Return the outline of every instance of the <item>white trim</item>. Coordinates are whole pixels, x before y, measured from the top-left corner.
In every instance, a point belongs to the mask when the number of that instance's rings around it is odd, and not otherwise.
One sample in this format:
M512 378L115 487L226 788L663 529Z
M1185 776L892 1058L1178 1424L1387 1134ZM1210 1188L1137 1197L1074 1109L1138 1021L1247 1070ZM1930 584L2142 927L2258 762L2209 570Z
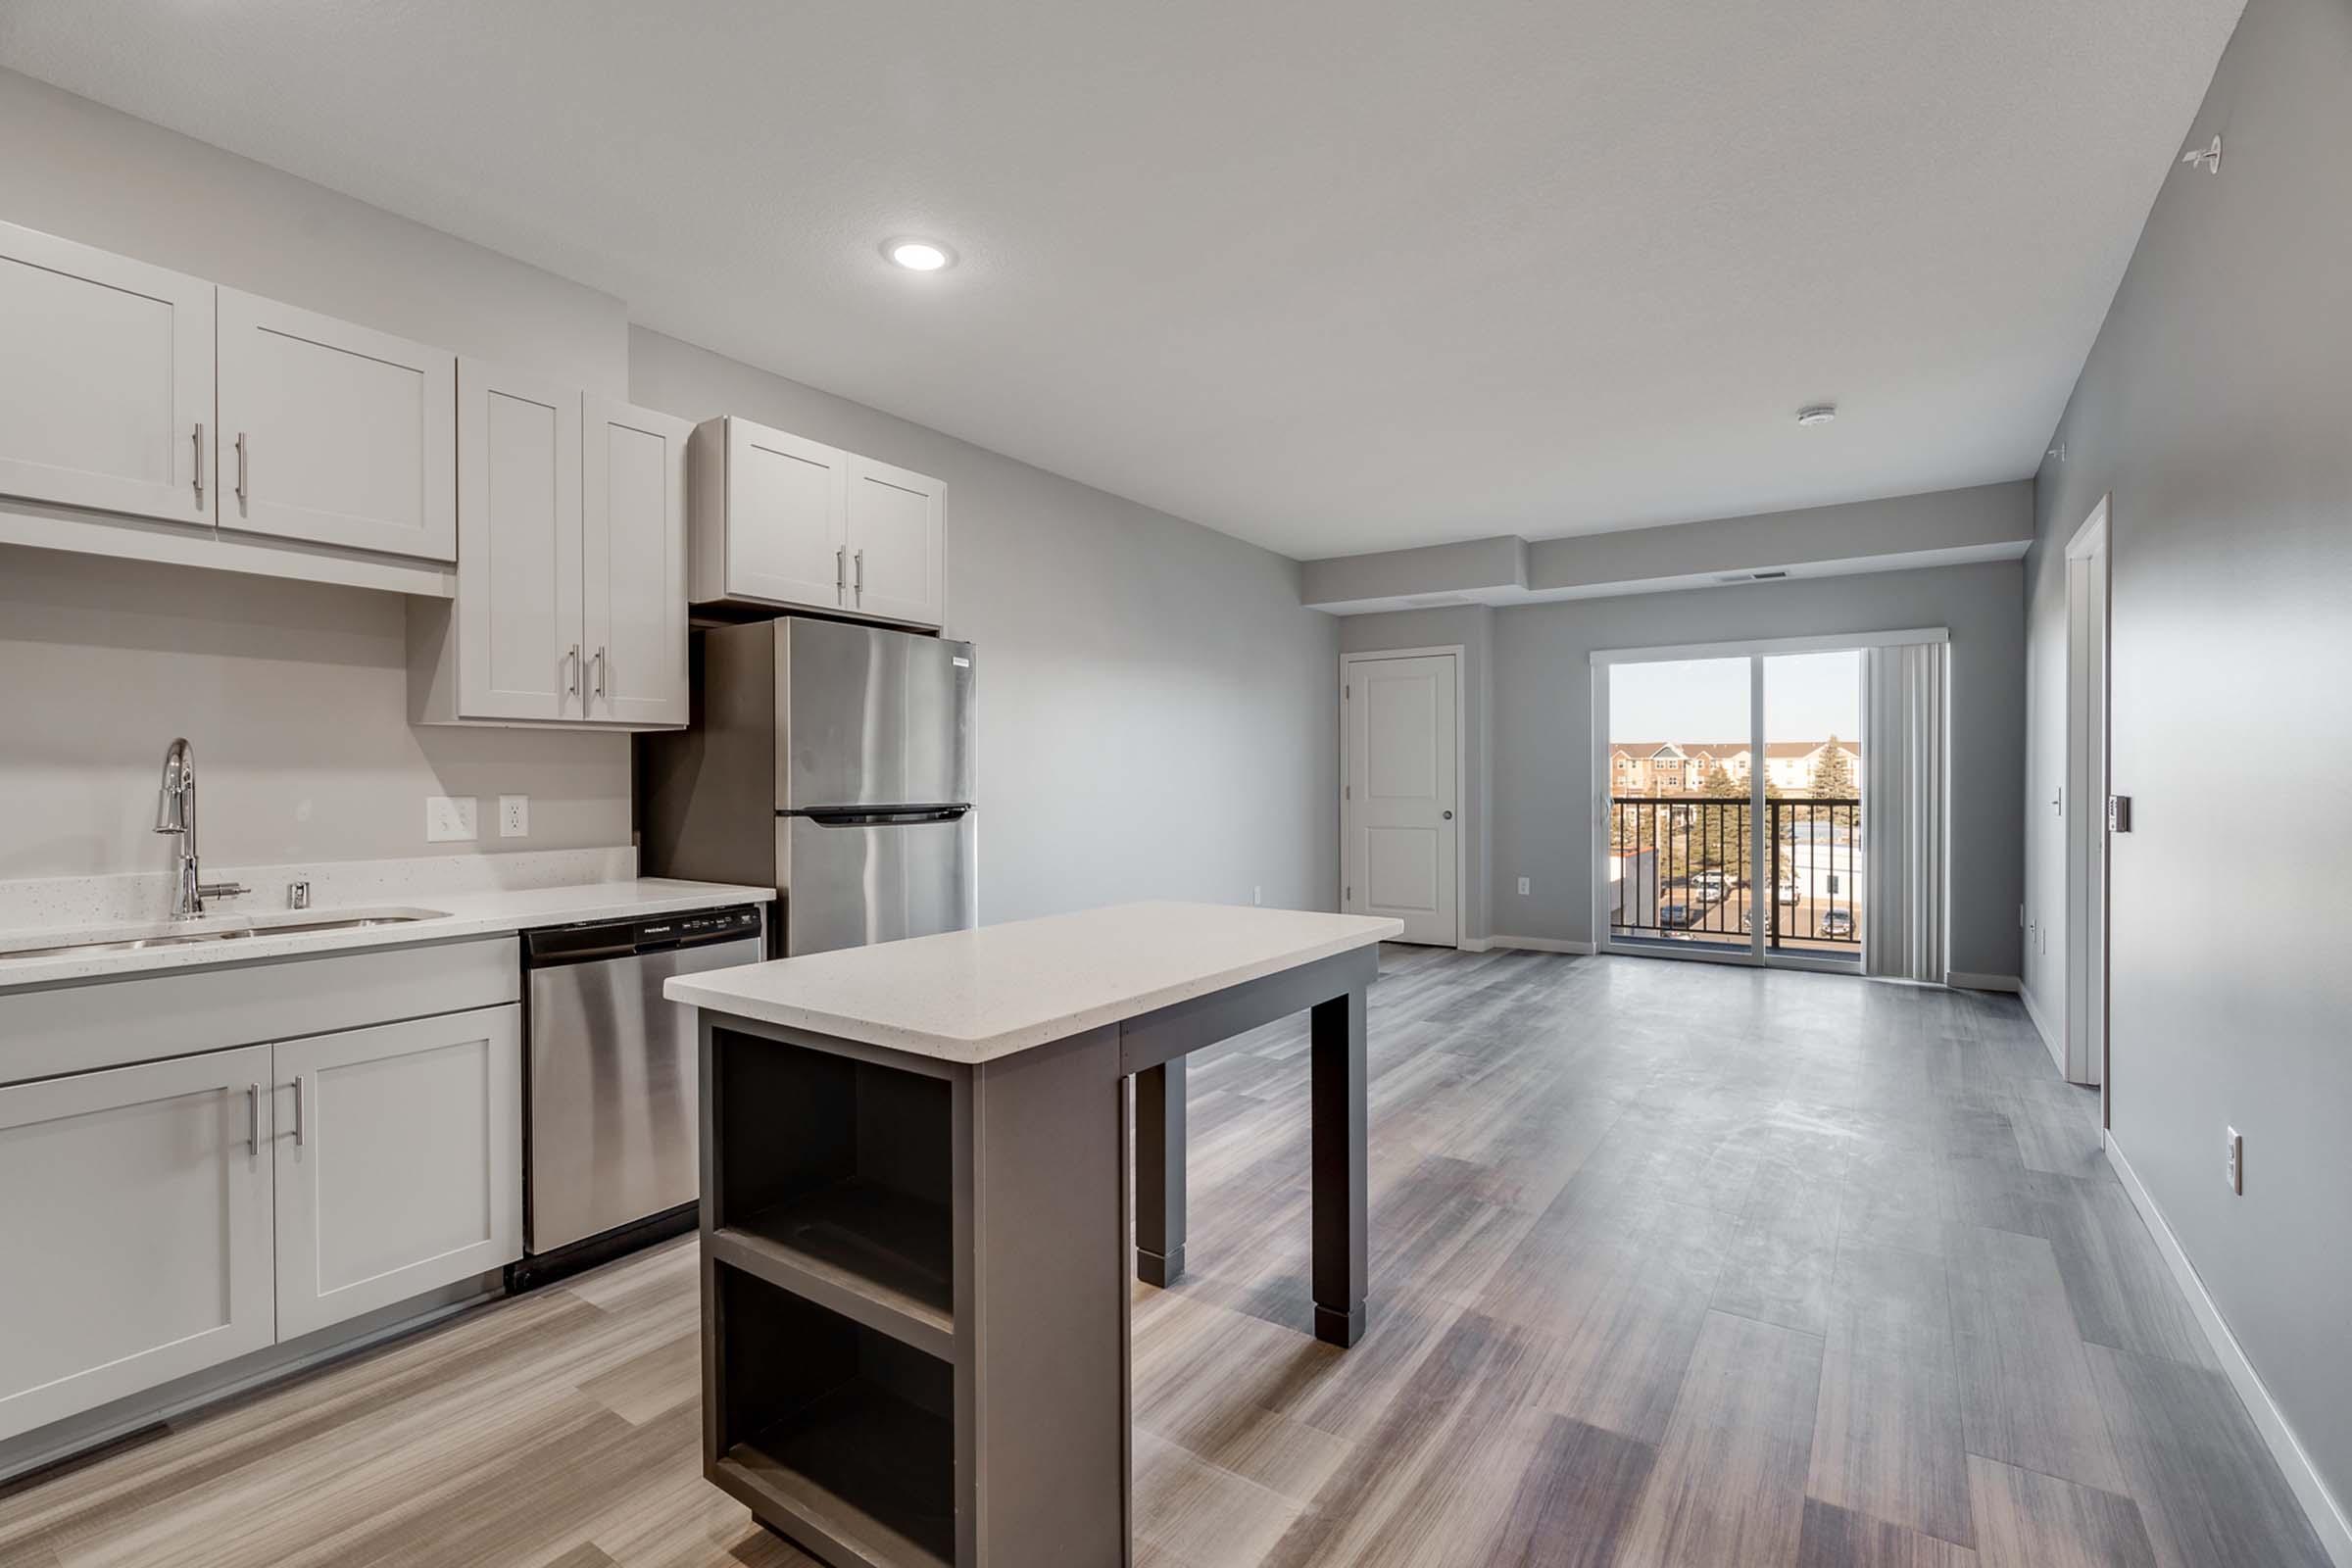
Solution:
M1491 938L1475 938L1463 937L1456 945L1458 951L1474 953L1482 953L1488 951L1491 945Z
M2061 787L2063 857L2063 943L2062 1077L2079 1084L2104 1081L2108 1050L2108 923L2112 907L2105 813L2112 783L2112 558L2109 552L2111 496L2104 493L2066 546L2067 613L2064 782ZM2083 564L2080 600L2074 567ZM2094 643L2089 631L2094 623L2100 634Z
M1466 645L1446 645L1395 650L1366 650L1340 655L1339 677L1344 692L1339 738L1341 747L1340 773L1343 789L1340 812L1339 867L1343 880L1342 912L1348 912L1348 837L1351 810L1348 775L1348 736L1351 713L1347 689L1351 664L1376 661L1447 656L1453 660L1455 698L1454 719L1456 761L1455 793L1457 805L1453 820L1456 838L1456 939L1452 945L1457 951L1465 948L1468 909L1467 891L1467 773Z
M2007 975L1951 971L1947 977L1950 988L1989 992L2022 994L2023 990L2021 978L2014 975Z
M2017 989L2025 1008L2061 1076L2064 1077L2064 1050L2063 1037L2052 1030L2045 1014L2031 990L2021 982Z
M1592 651L1589 657L1594 665L1711 658L1759 657L1807 652L1842 652L1874 647L1949 642L1948 628L1934 627L1892 631L1841 633L1781 638Z
M2230 1330L2163 1214L2109 1132L2103 1135L2106 1154L2183 1292L2222 1367L2230 1380L2330 1558L2340 1568L2352 1568L2352 1521L2329 1491Z
M1483 941L1481 946L1507 950L1575 955L1592 955L1595 945L1588 941L1506 935L1493 935Z

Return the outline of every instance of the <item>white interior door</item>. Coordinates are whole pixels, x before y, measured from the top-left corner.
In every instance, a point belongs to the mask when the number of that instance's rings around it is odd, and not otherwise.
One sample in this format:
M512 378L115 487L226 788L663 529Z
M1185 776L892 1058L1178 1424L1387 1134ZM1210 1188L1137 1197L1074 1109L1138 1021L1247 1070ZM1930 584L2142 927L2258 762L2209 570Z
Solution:
M686 452L692 426L685 420L589 397L584 417L585 465L582 485L582 583L585 606L583 635L589 658L588 717L618 722L684 725L687 721Z
M1458 880L1459 851L1456 655L1446 654L1348 661L1343 704L1347 767L1343 805L1346 823L1343 907L1348 912L1396 917L1404 923L1403 941L1452 946L1459 940Z
M442 562L456 560L456 356L373 330L225 288L218 292L218 399L222 487L219 521L221 528Z
M12 1436L269 1346L273 1343L270 1049L259 1046L0 1088L0 1439Z
M0 224L0 494L201 524L213 518L214 284L14 225Z
M277 1044L274 1075L286 1107L276 1148L277 1323L285 1340L498 1267L521 1255L520 1041L517 1005L510 1004Z

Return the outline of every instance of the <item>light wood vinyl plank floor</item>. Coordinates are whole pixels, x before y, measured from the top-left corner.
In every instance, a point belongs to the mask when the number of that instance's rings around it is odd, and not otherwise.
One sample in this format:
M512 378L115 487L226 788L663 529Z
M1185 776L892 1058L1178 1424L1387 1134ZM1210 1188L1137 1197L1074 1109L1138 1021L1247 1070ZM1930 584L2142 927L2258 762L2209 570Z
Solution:
M1989 1568L1993 1565L2326 1568L2323 1553L2098 1149L2094 1097L2061 1084L2015 999L1657 960L1390 948L1371 999L1371 1328L1344 1354L1309 1339L1305 1020L1258 1031L1193 1057L1190 1273L1174 1290L1134 1287L1138 1568ZM0 1568L806 1568L809 1561L699 1478L695 1254L687 1242L489 1308L0 1494Z

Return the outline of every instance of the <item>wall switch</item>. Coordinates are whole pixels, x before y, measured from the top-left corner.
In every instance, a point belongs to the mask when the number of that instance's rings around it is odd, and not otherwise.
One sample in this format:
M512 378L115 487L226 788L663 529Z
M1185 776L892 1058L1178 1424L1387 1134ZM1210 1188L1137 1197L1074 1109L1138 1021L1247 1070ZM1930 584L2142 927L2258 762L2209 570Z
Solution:
M477 799L470 797L428 797L425 804L425 837L427 842L473 841L477 836Z
M529 831L528 797L520 795L503 795L498 798L500 837L526 837Z
M2232 1193L2243 1196L2243 1137L2233 1128L2226 1128L2226 1175Z
M1528 896L1531 891L1531 885L1530 878L1522 876L1517 879L1517 891L1520 896Z
M1253 885L1252 894L1252 906L1262 906L1262 886Z

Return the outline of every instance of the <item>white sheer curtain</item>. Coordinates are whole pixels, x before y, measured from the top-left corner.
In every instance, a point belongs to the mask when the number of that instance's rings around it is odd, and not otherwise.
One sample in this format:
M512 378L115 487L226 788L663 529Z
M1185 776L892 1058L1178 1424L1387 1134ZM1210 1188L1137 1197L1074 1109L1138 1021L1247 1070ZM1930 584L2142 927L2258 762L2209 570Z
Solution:
M1872 647L1866 651L1864 773L1865 950L1868 973L1940 984L1947 981L1946 913L1947 845L1946 791L1948 719L1947 646L1942 640Z

